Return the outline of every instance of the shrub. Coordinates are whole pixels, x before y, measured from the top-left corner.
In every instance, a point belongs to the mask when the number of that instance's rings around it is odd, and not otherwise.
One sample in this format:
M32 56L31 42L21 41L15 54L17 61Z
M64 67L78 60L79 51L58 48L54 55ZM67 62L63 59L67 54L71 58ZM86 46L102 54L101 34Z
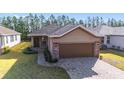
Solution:
M37 51L34 50L29 47L28 47L24 49L23 52L25 54L37 54Z
M120 50L120 46L116 46L118 47L116 48Z
M47 47L46 49L45 47L44 52L44 54L45 60L49 62L50 60L51 62L52 57L50 52Z
M50 63L56 63L58 60L56 58L52 58L52 56L49 50L47 49L49 48L45 48L44 51L44 56L46 61Z
M122 51L124 51L124 48L122 48Z
M100 55L99 57L101 61L103 58L104 57Z
M6 54L10 52L9 46L5 46L4 48L3 46L3 53L1 54Z
M59 61L57 60L59 59L53 58L51 62L51 63L55 63Z
M116 46L112 45L112 48L115 49L115 47Z
M103 44L102 46L101 44L101 50L106 50L107 49L107 45Z

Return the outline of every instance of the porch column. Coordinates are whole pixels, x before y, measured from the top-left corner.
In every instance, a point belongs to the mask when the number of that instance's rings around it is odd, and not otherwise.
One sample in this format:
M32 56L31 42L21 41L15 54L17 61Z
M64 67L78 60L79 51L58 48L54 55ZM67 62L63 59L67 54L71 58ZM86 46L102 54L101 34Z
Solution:
M57 43L53 43L53 51L52 49L53 53L52 52L53 56L53 57L59 59L59 44Z
M39 47L42 48L43 48L42 41L42 36L40 36L39 39Z
M34 37L32 35L31 39L32 47L34 47Z

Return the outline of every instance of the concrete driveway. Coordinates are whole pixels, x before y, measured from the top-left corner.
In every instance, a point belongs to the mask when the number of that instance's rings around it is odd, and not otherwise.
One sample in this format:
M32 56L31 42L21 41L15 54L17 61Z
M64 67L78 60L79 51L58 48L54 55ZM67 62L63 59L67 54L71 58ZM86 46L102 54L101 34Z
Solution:
M121 79L123 78L124 80L124 71L122 71L119 69L109 64L97 59L98 58L94 58L90 57L88 58L73 58L65 59L61 59L56 65L64 68L65 69L72 79L83 79L81 78L90 79L88 78L95 79Z
M89 57L77 58L73 58L63 59L59 60L59 62L53 64L47 62L46 63L43 55L40 51L40 53L38 53L38 58L37 63L40 65L51 67L56 66L61 67L65 69L72 79L80 79L84 78L88 79L87 78L95 79L99 78L97 79L124 79L124 71L121 70L107 63L97 59L98 58Z

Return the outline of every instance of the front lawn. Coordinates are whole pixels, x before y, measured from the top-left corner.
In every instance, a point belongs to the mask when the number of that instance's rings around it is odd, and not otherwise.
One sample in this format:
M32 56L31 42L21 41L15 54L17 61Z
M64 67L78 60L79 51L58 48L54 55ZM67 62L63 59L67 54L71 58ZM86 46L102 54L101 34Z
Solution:
M69 77L65 70L61 68L57 67L46 67L38 65L37 64L37 54L28 54L30 55L24 54L22 53L23 49L24 49L29 46L30 46L30 43L28 42L23 42L11 48L11 50L8 54L0 55L0 78L17 79L41 79L46 78L44 79L49 79L54 78L52 79L60 78L64 79L69 78Z
M106 50L102 50L100 54L103 58L103 60L104 60L110 64L122 70L124 70L124 52L110 49Z

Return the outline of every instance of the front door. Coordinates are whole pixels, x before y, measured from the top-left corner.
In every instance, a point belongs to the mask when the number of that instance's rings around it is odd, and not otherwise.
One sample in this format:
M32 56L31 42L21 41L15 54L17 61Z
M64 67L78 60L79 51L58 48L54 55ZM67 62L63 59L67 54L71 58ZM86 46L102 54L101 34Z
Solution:
M39 37L34 37L34 47L39 47L40 43L39 45Z

